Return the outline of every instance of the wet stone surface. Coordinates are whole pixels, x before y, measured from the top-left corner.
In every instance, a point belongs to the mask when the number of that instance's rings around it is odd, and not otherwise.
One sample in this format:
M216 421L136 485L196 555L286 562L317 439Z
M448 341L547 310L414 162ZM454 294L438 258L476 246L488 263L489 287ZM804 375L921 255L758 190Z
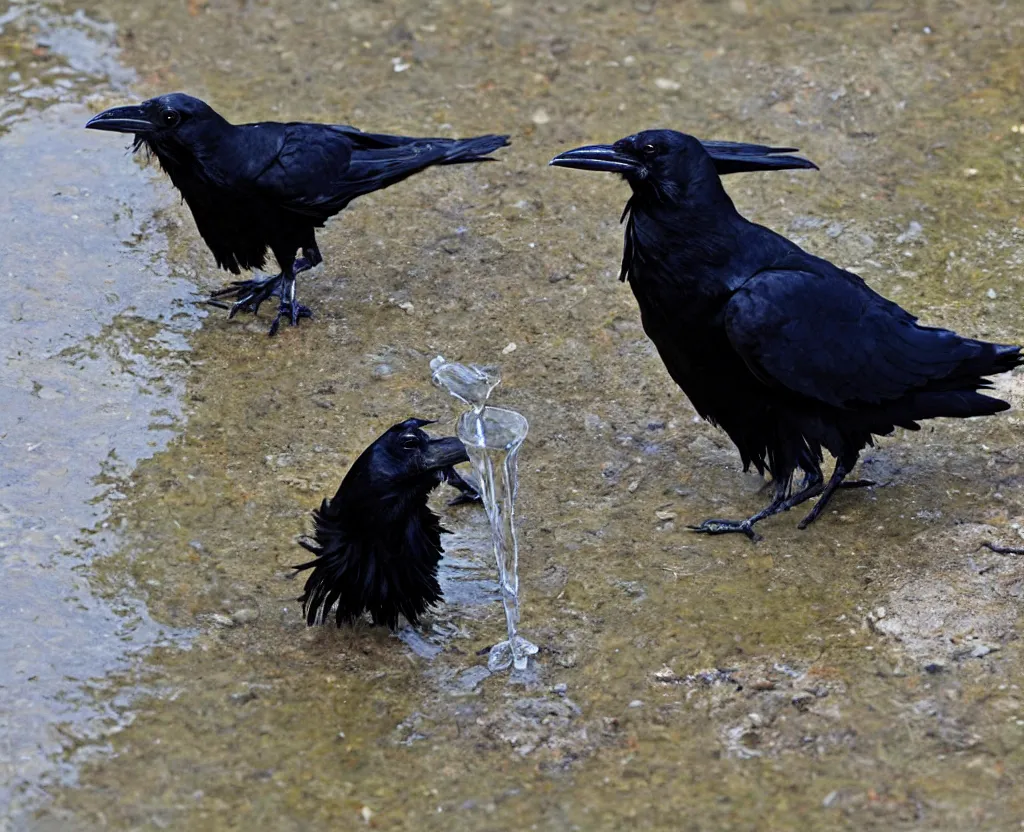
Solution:
M1019 610L1023 559L982 548L983 542L1022 547L1021 376L997 383L1017 409L996 418L937 424L882 440L862 459L862 473L883 486L845 494L805 533L790 514L763 524L764 542L690 536L684 526L708 516L742 516L765 499L722 433L697 420L644 337L630 290L617 282L623 183L545 167L560 148L673 125L704 137L795 143L822 171L733 178L726 184L741 210L846 267L929 322L999 341L1021 341L1024 243L1021 11L1015 3L777 2L543 4L452 0L376 4L213 0L175 4L88 0L79 11L56 3L0 5L4 195L0 251L6 350L0 567L5 659L0 674L0 734L18 753L0 755L10 828L537 829L1009 829L1024 817ZM225 282L164 179L125 156L122 139L77 129L91 109L177 88L202 96L233 120L307 118L420 135L514 134L498 164L430 171L356 203L319 235L326 263L298 281L315 318L268 340L265 319L201 317L186 299ZM521 410L532 426L520 460L522 631L541 648L526 675L485 674L483 652L503 636L485 520L478 506L447 507L448 488L434 497L451 535L442 577L447 600L418 630L306 629L291 576L312 509L382 428L411 415L443 419L436 431L453 433L454 406L430 384L426 364L436 355L503 367L495 402Z

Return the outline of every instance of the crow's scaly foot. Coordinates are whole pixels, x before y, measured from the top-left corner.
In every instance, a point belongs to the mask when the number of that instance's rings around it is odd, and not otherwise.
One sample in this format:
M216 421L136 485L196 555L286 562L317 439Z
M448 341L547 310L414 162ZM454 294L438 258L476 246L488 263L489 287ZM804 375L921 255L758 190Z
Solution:
M293 326L297 326L301 318L310 318L314 315L309 308L300 304L295 301L282 301L278 309L278 311L268 331L268 336L275 336L278 330L283 317Z
M280 297L283 283L281 274L275 276L257 280L234 281L227 287L213 292L205 302L210 305L220 308L229 310L229 319L234 317L239 311L250 311L256 316L262 303L273 297ZM226 303L224 298L234 299L233 303Z
M762 539L753 529L753 524L750 519L739 521L720 519L708 519L697 525L687 525L688 529L696 533L712 535L718 535L732 533L744 533L751 541L756 542Z

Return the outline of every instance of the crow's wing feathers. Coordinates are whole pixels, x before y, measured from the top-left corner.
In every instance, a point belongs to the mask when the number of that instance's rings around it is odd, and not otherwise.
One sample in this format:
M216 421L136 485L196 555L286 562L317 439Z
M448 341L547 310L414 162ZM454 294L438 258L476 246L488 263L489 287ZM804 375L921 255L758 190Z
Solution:
M984 346L947 330L919 326L911 315L871 290L856 276L833 267L824 271L769 270L756 274L730 300L723 313L728 340L753 373L766 385L784 388L837 408L892 401L951 374L965 361L978 357Z
M314 216L323 216L323 206L333 202L348 189L354 145L348 136L354 128L337 129L332 126L296 123L284 125L276 154L250 181L253 188L258 194L290 210Z

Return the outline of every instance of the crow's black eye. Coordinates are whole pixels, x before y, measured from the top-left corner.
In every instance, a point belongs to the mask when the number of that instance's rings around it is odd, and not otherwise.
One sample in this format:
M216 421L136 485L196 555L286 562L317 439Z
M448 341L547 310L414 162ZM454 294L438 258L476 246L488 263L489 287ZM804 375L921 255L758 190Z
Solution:
M171 109L163 111L160 117L163 126L168 127L172 127L178 124L180 120L180 116L179 113Z
M642 152L645 156L649 158L654 156L658 153L657 147L653 144L648 143L642 148Z
M420 446L420 441L418 436L414 434L406 434L402 436L402 448L409 451L418 450Z

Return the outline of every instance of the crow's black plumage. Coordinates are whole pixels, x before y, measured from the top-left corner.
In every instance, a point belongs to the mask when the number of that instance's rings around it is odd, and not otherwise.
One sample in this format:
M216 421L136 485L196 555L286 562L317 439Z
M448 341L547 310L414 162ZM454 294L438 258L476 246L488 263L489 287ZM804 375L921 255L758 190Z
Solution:
M508 144L507 136L490 135L467 139L417 138L367 133L346 125L265 122L232 125L203 101L179 92L151 99L139 105L109 109L90 120L87 128L135 134L134 150L145 147L155 155L190 208L200 233L221 267L237 275L243 269L263 268L268 247L282 272L272 278L238 281L212 295L211 302L232 311L257 311L262 303L275 295L281 302L269 333L273 336L283 316L294 325L311 311L295 301L295 275L322 262L314 232L356 197L385 188L431 166L487 161L490 153ZM229 308L222 298L234 299Z
M428 493L447 480L466 496L475 497L474 489L455 472L453 466L468 459L464 446L457 438L431 439L421 428L431 422L412 418L390 428L363 452L348 471L334 497L324 501L314 515L315 529L312 541L299 542L317 557L294 568L299 571L311 569L301 600L308 625L325 622L336 603L336 623L352 622L368 610L374 623L395 629L400 613L414 626L426 609L442 599L436 572L442 555L440 518L427 507Z
M804 528L816 518L837 488L867 484L845 481L865 446L898 426L916 431L922 418L988 415L1007 409L1009 404L978 392L992 385L986 377L1012 369L1023 361L1019 347L967 339L947 330L922 326L914 316L872 290L860 277L808 253L779 234L743 219L722 187L717 164L694 137L668 130L653 130L627 137L610 146L593 146L565 152L552 160L552 165L622 173L633 190L623 215L626 224L621 279L628 280L640 307L643 325L670 373L702 417L723 428L737 446L744 466L772 474L775 495L768 507L744 521L708 520L692 529L706 533L742 532L755 539L754 523L820 494L819 501L799 525ZM836 457L835 470L826 484L822 474L823 448ZM806 474L801 487L792 494L792 477L798 467Z

